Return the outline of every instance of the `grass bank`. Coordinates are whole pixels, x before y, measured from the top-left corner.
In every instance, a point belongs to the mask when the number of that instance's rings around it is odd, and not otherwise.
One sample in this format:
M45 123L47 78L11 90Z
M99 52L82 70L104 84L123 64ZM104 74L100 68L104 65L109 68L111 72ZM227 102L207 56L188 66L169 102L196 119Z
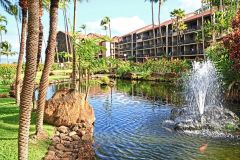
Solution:
M17 105L16 107L15 100L12 98L0 98L0 159L9 159L13 160L17 159L18 151L18 145L17 143L18 133L19 109ZM47 151L48 145L50 144L50 140L35 141L31 140L30 139L29 148L29 159L32 160L38 160L42 159ZM35 127L36 117L35 113L32 113L31 120L30 134L34 134L35 131ZM53 135L54 127L49 125L44 125L45 130L49 133L50 136ZM5 93L9 91L9 87L4 86L0 85L0 93Z

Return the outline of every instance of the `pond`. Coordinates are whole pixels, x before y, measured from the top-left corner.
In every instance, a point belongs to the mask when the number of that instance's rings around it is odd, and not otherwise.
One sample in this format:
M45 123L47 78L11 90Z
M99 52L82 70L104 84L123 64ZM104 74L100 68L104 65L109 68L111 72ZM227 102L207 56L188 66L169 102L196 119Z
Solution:
M197 136L192 136L181 134L164 127L162 123L169 118L170 111L174 107L181 106L184 102L182 89L176 85L164 83L128 81L117 80L115 88L101 87L97 85L92 86L89 93L89 101L95 111L96 121L94 131L94 138L95 142L94 146L97 158L98 159L114 159L118 160L123 159L134 159L138 160L143 159L162 159L197 160L195 159L202 160L209 159L216 160L227 159L236 160L240 159L240 142L238 141L220 139ZM47 96L49 99L58 88L68 87L68 84L63 84L58 86L54 85L49 87ZM207 143L208 147L204 153L200 153L198 149L200 146ZM239 116L240 107L229 105L231 109L233 109Z

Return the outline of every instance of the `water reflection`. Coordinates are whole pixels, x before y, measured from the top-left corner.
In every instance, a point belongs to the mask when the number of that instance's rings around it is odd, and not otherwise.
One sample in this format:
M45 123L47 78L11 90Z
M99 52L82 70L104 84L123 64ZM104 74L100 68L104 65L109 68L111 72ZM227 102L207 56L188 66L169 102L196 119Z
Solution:
M181 106L184 102L182 95L182 91L181 87L173 84L150 82L125 81L117 80L116 82L116 86L112 88L107 86L92 85L89 90L89 102L94 108L96 119L94 133L95 145L95 151L98 159L111 159L115 160L128 159L164 159L174 159L186 160L225 159L238 160L240 153L240 143L223 140L192 136L181 135L162 126L162 122L169 118L169 116L172 106ZM48 96L52 95L56 90L70 87L66 84L54 86L49 88ZM208 143L208 149L203 153L199 153L198 149L203 143ZM86 92L86 87L83 83L81 90Z

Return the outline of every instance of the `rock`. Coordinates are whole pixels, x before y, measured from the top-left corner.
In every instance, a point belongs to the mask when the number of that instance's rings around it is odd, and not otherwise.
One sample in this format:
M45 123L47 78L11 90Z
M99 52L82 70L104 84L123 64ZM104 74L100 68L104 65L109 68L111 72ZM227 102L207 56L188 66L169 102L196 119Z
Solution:
M69 136L72 137L72 136L78 134L74 131L73 131L69 133Z
M137 78L137 74L132 72L127 72L129 73L125 73L122 77L125 79L136 79Z
M68 133L69 130L68 127L64 126L61 126L56 129L61 133Z
M71 136L74 141L79 141L80 139L81 138L77 135L72 135L74 136Z
M176 109L172 109L170 119L174 121L174 129L177 130L192 130L190 131L199 130L204 130L217 131L226 132L226 127L230 125L236 127L236 129L239 124L239 117L229 110L223 107L213 106L207 106L205 109L204 113L201 117L199 114L194 114L194 113L190 108L184 107L186 108Z
M50 100L46 103L44 120L48 123L57 126L70 126L77 123L82 121L82 120L89 123L89 124L93 124L95 120L95 117L93 109L85 99L85 94L81 94L77 92L70 90L58 90L53 96Z

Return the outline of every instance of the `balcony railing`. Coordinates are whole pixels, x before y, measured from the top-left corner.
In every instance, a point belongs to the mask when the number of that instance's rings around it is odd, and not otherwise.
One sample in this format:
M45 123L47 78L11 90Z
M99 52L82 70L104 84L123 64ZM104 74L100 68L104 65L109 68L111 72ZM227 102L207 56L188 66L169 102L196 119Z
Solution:
M184 40L184 42L185 44L196 43L195 39L188 39Z
M192 26L188 27L185 31L186 32L190 32L195 31L201 29L201 26Z

